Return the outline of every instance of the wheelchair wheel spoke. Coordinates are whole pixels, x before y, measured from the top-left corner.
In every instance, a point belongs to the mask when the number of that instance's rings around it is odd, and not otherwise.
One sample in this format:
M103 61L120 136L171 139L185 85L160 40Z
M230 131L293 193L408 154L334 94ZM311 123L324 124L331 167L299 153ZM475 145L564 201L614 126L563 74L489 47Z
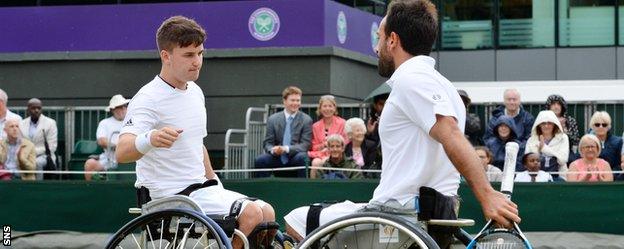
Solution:
M154 248L156 248L154 242L153 237L151 233L151 231L149 227L149 225L146 225L145 229L147 230L148 236L152 245L152 248L156 249Z
M180 249L184 248L188 239L189 234L195 224L196 223L192 223L191 225L186 231L183 235L181 242L178 246L179 249Z
M162 249L163 236L164 226L164 219L162 219L161 222L160 233L159 248L160 249Z
M359 236L357 236L358 232L357 225L353 225L354 233L356 235L355 238L355 244L356 248L359 248L359 239L358 241Z
M193 247L193 249L198 245L203 237L207 235L208 231L207 230L203 232L201 236L197 239L197 241Z
M133 233L132 236L132 237L137 246L137 248L141 249L139 248L141 248L141 246L134 235Z
M172 242L172 248L175 248L176 243L177 239L178 231L180 223L181 217L176 217L177 219L177 223L176 225L174 238Z

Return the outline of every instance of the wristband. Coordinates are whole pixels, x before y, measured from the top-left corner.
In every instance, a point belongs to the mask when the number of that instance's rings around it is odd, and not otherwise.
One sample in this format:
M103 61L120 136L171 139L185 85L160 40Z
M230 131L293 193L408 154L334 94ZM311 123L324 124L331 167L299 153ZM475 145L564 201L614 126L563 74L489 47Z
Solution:
M142 154L144 154L144 155L150 151L150 150L155 147L151 144L150 139L152 132L157 131L154 129L147 132L141 134L136 137L135 142L135 146L138 151Z

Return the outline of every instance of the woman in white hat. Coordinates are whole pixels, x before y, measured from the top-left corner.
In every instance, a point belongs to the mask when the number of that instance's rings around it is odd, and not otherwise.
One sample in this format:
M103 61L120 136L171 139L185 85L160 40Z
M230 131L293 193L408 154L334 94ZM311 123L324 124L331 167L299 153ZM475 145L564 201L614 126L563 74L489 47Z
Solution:
M126 113L129 100L124 98L121 94L117 94L110 99L109 104L106 108L106 112L111 112L113 115L99 122L96 135L98 145L102 147L104 151L99 157L88 159L85 163L84 167L86 172L108 170L116 167L117 165L114 154L114 149L117 142L120 130L121 130ZM90 173L85 173L85 180L91 180L92 174Z

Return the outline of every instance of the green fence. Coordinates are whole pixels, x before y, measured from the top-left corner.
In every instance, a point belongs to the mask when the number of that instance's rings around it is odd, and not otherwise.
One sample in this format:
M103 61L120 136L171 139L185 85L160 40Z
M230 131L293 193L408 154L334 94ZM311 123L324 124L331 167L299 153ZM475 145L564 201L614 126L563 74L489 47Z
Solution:
M29 231L55 229L72 230L84 232L101 232L112 233L134 217L127 212L129 207L134 207L136 198L132 182L126 181L111 182L53 181L39 182L5 181L0 183L2 191L2 200L0 204L0 222L5 225L11 225L15 231ZM624 183L617 182L601 184L565 183L534 183L516 184L514 191L514 201L520 206L520 214L523 220L521 226L524 231L570 231L624 234L622 227L624 223ZM299 206L326 200L342 200L347 199L359 202L367 201L371 197L377 182L372 180L348 181L285 179L268 178L264 179L237 181L223 181L227 188L252 196L259 197L274 205L279 223L283 224L283 216L290 210ZM476 219L476 226L467 230L473 233L484 224L480 207L465 184L459 189L463 200L460 212L460 217Z

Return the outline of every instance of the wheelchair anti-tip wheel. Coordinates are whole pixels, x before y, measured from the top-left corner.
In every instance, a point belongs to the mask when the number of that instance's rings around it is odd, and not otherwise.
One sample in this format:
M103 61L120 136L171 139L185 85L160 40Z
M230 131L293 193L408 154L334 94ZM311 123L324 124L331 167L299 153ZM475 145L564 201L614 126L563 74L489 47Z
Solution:
M386 248L391 249L403 249L428 248L437 249L439 248L435 242L419 225L397 216L383 213L371 212L363 212L350 215L337 219L318 228L309 235L299 244L298 248L307 249L307 248L316 249L320 248L327 249L345 249L349 248L376 249Z
M138 217L128 223L124 226L111 238L106 247L108 249L115 249L138 248L142 249L153 248L163 249L174 248L196 248L219 249L230 249L232 248L229 240L223 231L214 221L202 214L192 210L176 209L169 209L146 214Z

